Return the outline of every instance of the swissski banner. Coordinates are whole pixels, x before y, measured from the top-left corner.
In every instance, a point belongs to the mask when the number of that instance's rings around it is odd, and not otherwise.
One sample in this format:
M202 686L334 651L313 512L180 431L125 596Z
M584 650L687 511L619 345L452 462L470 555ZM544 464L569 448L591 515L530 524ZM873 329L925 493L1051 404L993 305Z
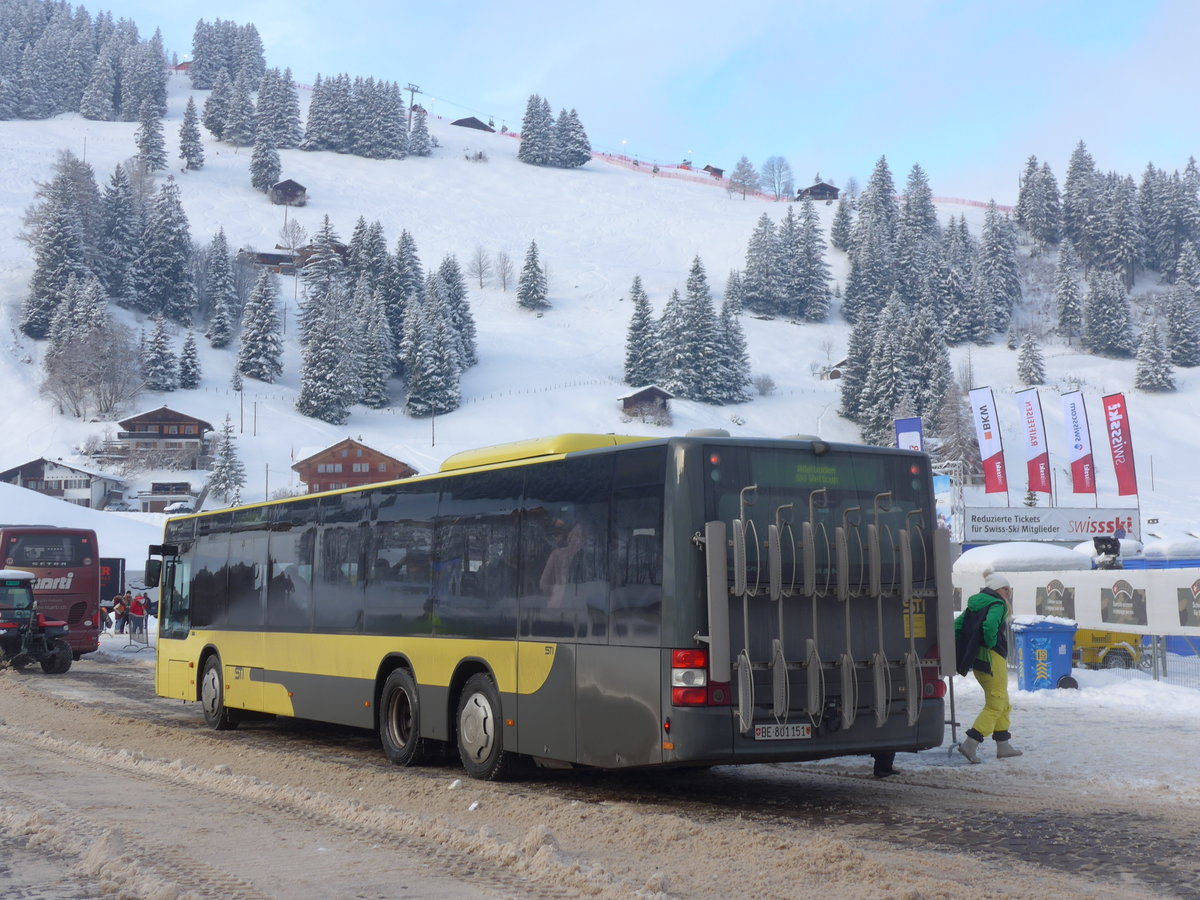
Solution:
M1138 494L1132 443L1126 402L1123 394L1111 394L1103 398L1106 431L1111 452L1120 496L1133 495Z
M989 386L970 390L969 396L983 467L985 482L985 492L990 493L1004 492L1008 490L1001 435L992 392Z
M1030 388L1015 395L1020 413L1025 445L1028 474L1028 489L1033 492L1052 493L1048 446L1046 442L1044 420L1039 395L1036 388Z
M1071 467L1073 490L1076 494L1085 493L1096 494L1096 486L1093 452L1087 415L1082 390L1061 395L1069 458Z

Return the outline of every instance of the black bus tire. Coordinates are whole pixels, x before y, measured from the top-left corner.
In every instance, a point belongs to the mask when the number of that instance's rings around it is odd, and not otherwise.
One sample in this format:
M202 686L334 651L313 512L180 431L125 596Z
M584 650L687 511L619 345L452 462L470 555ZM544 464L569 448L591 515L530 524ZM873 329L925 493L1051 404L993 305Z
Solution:
M205 720L209 727L218 731L235 729L238 724L237 720L224 703L224 688L221 662L218 655L214 654L206 660L200 686L200 698Z
M502 714L499 693L490 675L478 673L468 679L460 696L456 719L457 743L462 764L468 775L479 780L494 781L507 779L512 767L512 755L506 752L503 745Z
M400 668L393 671L384 682L379 702L378 733L385 755L394 765L407 766L419 764L425 757L425 750L420 735L420 711L418 690L415 680L407 669Z

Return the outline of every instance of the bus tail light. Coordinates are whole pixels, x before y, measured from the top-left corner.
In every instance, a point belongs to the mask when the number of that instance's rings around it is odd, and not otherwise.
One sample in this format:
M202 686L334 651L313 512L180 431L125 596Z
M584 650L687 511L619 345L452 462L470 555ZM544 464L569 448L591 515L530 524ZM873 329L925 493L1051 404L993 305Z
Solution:
M939 649L936 645L928 649L925 656L921 661L921 693L923 699L943 699L947 693L947 684L940 676L940 654Z
M693 649L672 650L671 687L671 701L673 706L717 706L729 704L729 683L710 683L708 671L708 651L704 649Z

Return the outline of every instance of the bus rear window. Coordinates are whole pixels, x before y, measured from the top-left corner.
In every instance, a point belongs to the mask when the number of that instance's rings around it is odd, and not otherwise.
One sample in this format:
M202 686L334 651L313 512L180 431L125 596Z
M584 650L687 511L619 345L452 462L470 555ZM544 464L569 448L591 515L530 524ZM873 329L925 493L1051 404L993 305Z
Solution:
M9 537L5 543L4 554L4 566L22 566L38 568L61 568L89 564L94 559L94 551L88 538L81 535L35 534L23 534Z

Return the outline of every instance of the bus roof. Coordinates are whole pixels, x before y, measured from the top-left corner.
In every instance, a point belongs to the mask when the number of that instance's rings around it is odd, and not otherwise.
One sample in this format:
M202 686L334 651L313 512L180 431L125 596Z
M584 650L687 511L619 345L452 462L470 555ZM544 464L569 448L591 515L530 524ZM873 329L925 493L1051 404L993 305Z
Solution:
M659 440L651 437L609 434L566 433L558 435L487 446L453 454L444 461L439 470L443 473L482 466L553 456L558 456L586 450Z

